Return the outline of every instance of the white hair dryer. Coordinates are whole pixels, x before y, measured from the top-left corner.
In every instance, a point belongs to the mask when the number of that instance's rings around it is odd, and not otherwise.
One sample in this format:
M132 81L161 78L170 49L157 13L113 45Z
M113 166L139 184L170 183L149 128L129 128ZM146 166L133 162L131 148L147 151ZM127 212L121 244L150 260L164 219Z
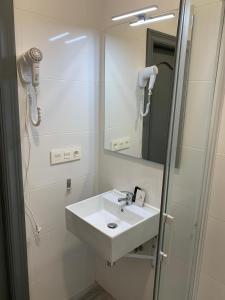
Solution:
M28 98L30 102L30 119L33 126L39 126L41 122L41 114L40 109L37 105L37 88L39 85L39 66L41 61L43 57L42 52L37 48L33 47L19 57L18 62L18 69L21 81L26 87L27 93ZM36 120L33 119L32 114L33 95L32 90L32 86L36 97L36 102L37 116Z
M148 99L145 112L144 113L141 109L140 112L140 113L142 117L146 117L148 114L150 110L150 106L151 100L152 90L154 86L156 78L158 74L158 70L157 66L153 65L155 66L147 67L138 72L138 83L140 88L143 89L148 85ZM149 85L148 83L149 80Z

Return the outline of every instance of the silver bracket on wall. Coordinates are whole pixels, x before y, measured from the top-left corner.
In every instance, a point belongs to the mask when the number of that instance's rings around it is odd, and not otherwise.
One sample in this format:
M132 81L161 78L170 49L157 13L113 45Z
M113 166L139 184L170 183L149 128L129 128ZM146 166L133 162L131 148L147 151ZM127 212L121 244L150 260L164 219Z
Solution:
M133 253L133 252L128 254L123 257L127 258L133 258L143 260L150 260L152 265L152 268L154 268L156 263L156 259L157 243L157 236L151 240L151 252L149 256L149 254L145 254ZM143 247L144 249L144 245L142 245L142 249ZM139 251L143 251L143 249L142 250Z

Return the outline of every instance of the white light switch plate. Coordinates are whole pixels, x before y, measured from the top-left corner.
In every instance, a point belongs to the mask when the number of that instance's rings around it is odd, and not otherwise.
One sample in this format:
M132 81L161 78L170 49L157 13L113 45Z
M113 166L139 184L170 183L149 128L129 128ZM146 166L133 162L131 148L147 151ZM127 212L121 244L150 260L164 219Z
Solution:
M62 152L61 150L55 150L57 149L53 150L50 153L50 161L52 165L62 163L63 159Z

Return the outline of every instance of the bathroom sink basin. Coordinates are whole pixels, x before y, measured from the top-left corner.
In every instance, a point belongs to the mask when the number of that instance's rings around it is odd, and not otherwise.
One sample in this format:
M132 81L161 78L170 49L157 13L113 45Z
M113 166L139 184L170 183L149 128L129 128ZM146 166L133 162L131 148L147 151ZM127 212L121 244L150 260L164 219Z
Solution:
M116 261L140 245L146 242L158 234L159 210L153 207L146 205L143 207L139 207L134 204L125 207L120 203L118 202L118 198L124 197L124 194L117 191L113 190L68 206L66 208L66 223L67 229L91 247L100 255L109 262L112 263Z

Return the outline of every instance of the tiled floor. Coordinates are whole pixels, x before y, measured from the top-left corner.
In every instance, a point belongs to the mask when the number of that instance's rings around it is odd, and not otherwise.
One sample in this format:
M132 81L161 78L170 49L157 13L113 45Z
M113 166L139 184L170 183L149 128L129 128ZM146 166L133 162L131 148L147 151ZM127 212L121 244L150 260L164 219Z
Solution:
M99 286L95 285L97 286L94 287L79 299L80 300L117 300L115 299L103 289Z

